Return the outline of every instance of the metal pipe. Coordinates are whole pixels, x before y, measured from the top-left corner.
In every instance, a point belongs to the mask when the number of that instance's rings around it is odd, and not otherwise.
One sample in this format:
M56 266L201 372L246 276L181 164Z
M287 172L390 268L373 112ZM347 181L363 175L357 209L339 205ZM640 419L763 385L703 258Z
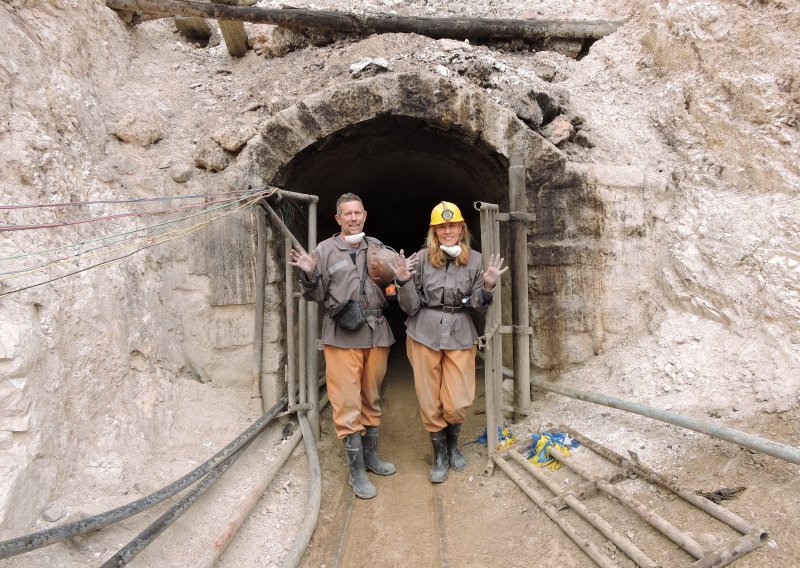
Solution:
M320 198L317 195L300 193L282 189L278 189L276 193L282 197L304 202L312 203L317 204Z
M498 448L498 437L497 428L498 422L495 410L495 390L493 386L496 374L494 366L496 362L493 349L494 336L486 335L487 339L485 347L484 366L484 387L486 406L487 450L489 458L489 472L493 469L494 462L492 458ZM488 204L476 202L475 206L480 212L481 248L485 251L492 247L491 223ZM485 328L491 329L494 323L493 313L491 307L485 318ZM488 256L483 255L483 269L487 267Z
M707 499L682 488L637 459L633 461L625 458L621 455L569 427L560 426L558 430L567 432L585 446L604 458L619 466L634 472L648 481L668 489L689 503L743 534L756 535L759 540L766 542L769 537L767 532L755 527L739 516L725 508Z
M298 428L289 438L283 448L281 448L271 466L255 484L250 491L239 504L236 510L218 536L211 544L205 555L197 564L197 568L212 568L220 556L232 541L236 533L250 515L277 473L283 466L298 444L302 436L302 428ZM324 408L328 401L327 396L323 396L319 405Z
M261 379L263 364L263 334L265 301L266 247L266 222L264 209L255 207L254 212L256 218L257 236L256 265L256 283L255 312L252 371L251 399L255 401L262 412L266 410L261 388Z
M753 550L761 546L765 543L754 535L744 535L744 536L728 544L724 547L708 554L703 558L690 565L690 568L717 568L726 566L735 560Z
M530 353L529 322L530 318L528 298L528 277L527 228L524 221L512 217L510 221L510 246L513 265L512 274L513 281L512 290L512 320L514 341L513 364L515 383L515 396L517 410L523 414L529 413L531 404L530 377ZM518 151L511 154L511 163L509 169L509 208L511 212L527 213L526 187L526 173L522 156Z
M502 424L503 420L503 395L502 382L503 382L501 370L503 365L503 338L498 334L494 334L492 345L494 359L493 378L492 384L494 389L495 413L498 425ZM493 311L493 326L498 332L502 322L502 287L501 282L499 279L493 291L493 299L490 311ZM495 255L499 255L501 250L500 245L499 222L496 217L500 209L490 209L489 216L491 220L492 234L492 250Z
M290 402L290 406L294 406L293 396L296 388L298 389L301 402L303 402L305 387L301 380L299 385L294 384L296 380L297 356L295 342L295 327L294 290L292 268L289 264L291 256L292 242L290 238L285 238L284 242L285 252L285 269L286 273L285 284L286 354L286 378Z
M288 439L277 455L271 466L239 504L237 509L228 521L222 531L212 543L203 558L197 563L196 568L212 568L216 563L218 559L230 543L238 530L249 517L274 477L288 459L302 438L302 429L297 429Z
M301 296L298 300L298 367L298 383L305 387L307 382L307 358L306 354L307 350L307 303ZM306 396L307 388L301 388L299 402L301 404L306 403Z
M259 202L267 212L271 220L278 228L284 237L290 239L293 245L300 250L305 250L293 234L280 217L266 201L262 199Z
M315 302L310 302L307 308L307 325L306 330L307 336L306 347L306 364L308 400L315 406L307 414L312 432L315 440L320 440L320 408L318 402L320 398L318 378L319 374L319 360L317 350L317 340L319 336L319 305ZM317 198L309 201L308 210L308 249L312 254L317 245Z
M638 514L641 518L654 527L694 557L699 559L704 557L706 553L705 549L687 534L682 531L651 509L604 480L594 477L591 473L554 447L551 447L549 451L550 456L556 459L563 465L587 480L596 481L598 489L616 499L630 509Z
M542 381L534 381L533 386L571 398L602 405L637 414L660 421L669 423L719 439L734 443L740 446L800 465L800 449L762 438L723 426L719 426L668 411L625 400L577 390L572 388Z
M578 499L571 493L564 494L558 484L553 481L540 471L535 468L531 463L515 450L510 450L508 455L519 464L538 481L552 492L556 497L562 497L564 502L577 514L610 540L640 567L647 568L658 568L659 564L649 557L622 534L615 529L606 521L602 517L591 511Z
M316 527L320 509L321 497L321 474L319 460L312 430L306 416L299 414L298 418L303 436L310 476L310 489L305 517L292 547L287 554L282 564L283 568L294 568L299 564Z
M100 566L102 568L110 568L126 565L161 534L190 507L238 460L252 441L252 439L247 442L212 471L189 492L150 525L115 554Z
M618 568L617 564L608 559L592 542L582 537L572 525L549 503L530 489L508 463L504 459L499 456L495 456L494 460L498 465L543 512L561 528L563 532L572 539L574 543L580 547L587 556L602 568Z
M95 515L64 525L18 537L0 543L0 559L35 550L67 539L76 535L94 531L130 517L171 497L190 485L216 467L261 431L287 404L287 397L282 397L278 402L231 442L209 459L176 481L145 497L112 510Z

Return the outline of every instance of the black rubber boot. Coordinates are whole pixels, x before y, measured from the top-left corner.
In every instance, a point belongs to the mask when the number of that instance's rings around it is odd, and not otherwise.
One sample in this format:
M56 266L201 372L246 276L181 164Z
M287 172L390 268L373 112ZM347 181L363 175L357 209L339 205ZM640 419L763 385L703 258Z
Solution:
M431 432L430 435L433 448L434 458L429 477L430 481L434 483L440 483L446 481L448 474L448 458L447 435L444 429L438 432Z
M369 499L375 497L377 493L375 488L366 475L362 445L361 433L352 433L345 437L344 444L349 466L349 474L348 481L356 496L363 499Z
M462 425L460 424L449 424L446 428L447 442L449 463L449 467L457 471L461 471L466 468L468 462L462 453L458 448L458 439Z
M377 451L378 433L378 427L372 426L367 426L365 434L362 439L365 468L379 475L386 476L390 475L396 472L396 468L394 464L382 460L379 456Z

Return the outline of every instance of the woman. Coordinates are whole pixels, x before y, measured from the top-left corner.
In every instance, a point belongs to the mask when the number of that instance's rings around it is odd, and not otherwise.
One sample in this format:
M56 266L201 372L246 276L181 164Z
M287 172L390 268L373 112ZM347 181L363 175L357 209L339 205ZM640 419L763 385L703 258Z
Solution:
M398 282L398 297L401 308L407 315L407 353L412 366L423 425L430 434L434 455L434 462L429 477L432 482L439 483L447 479L448 469L463 470L468 463L456 445L467 410L473 403L475 392L475 362L477 333L467 309L486 311L491 303L494 288L507 267L502 269L503 258L491 255L486 270L482 270L482 255L470 248L471 236L458 207L453 203L442 201L432 210L425 248L406 259L400 250L400 259L394 268Z

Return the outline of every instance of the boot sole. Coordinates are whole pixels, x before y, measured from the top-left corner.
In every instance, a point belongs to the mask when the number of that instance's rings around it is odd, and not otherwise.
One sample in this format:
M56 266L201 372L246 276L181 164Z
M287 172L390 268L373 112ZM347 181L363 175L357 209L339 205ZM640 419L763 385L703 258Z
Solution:
M361 499L365 499L364 500L373 498L377 496L377 492L375 489L375 492L371 494L359 494L359 493L353 486L353 485L348 482L355 495Z
M378 471L367 466L366 465L366 469L371 472L381 476L388 476L393 474L397 472L396 468L395 468L388 472L384 472Z

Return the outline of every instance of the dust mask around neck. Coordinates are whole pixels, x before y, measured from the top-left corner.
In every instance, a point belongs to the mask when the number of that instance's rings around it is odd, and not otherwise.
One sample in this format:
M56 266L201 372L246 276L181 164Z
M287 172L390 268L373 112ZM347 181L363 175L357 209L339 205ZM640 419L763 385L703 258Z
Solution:
M440 243L440 249L450 256L454 258L458 257L462 250L460 245L449 246L441 245Z
M354 235L344 235L344 239L347 244L353 246L357 245L361 242L365 235L364 231Z

